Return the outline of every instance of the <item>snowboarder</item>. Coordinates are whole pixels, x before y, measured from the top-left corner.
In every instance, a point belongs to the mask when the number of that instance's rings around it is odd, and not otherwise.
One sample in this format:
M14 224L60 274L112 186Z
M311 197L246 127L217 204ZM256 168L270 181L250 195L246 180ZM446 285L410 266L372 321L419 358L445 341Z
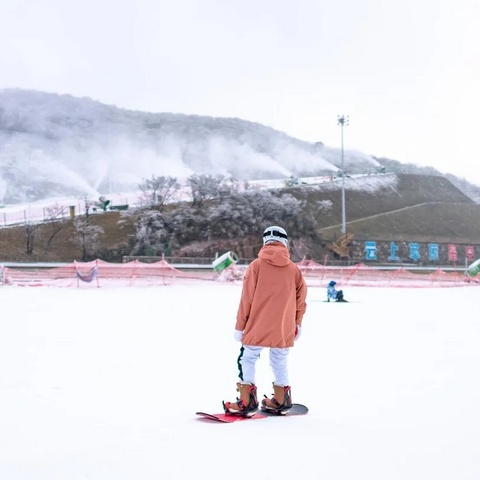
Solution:
M257 258L248 267L244 277L240 303L238 309L234 335L236 340L242 343L237 363L239 370L237 389L240 395L235 402L223 402L224 411L228 414L247 416L253 416L258 408L257 389L255 382L255 364L264 348L269 348L269 357L274 379L273 386L273 397L262 400L261 409L279 412L286 410L292 406L291 391L288 373L288 361L289 350L300 336L302 321L306 308L307 287L301 271L290 259L287 233L281 226L270 226L263 233L263 246L260 250Z
M344 299L343 290L336 290L335 286L337 282L333 280L331 280L328 285L327 288L327 302L330 302L330 300L333 300L337 302L348 302Z

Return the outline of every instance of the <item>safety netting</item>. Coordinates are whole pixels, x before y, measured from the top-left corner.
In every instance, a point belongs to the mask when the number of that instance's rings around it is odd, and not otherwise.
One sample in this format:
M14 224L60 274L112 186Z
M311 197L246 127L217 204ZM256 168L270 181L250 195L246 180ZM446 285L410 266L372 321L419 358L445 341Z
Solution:
M89 262L76 262L52 268L34 268L2 267L2 285L33 286L90 287L121 286L166 285L181 281L193 281L197 280L212 281L220 278L220 275L212 271L188 272L178 270L163 260L153 263L143 263L136 260L125 263L111 263L100 260Z
M389 287L450 287L480 285L480 276L473 277L458 271L446 271L439 268L434 270L423 268L409 269L405 267L396 268L391 266L371 266L361 263L350 266L337 266L323 265L313 260L303 260L297 263L309 285L314 286L325 286L332 280L336 281L338 285Z
M134 286L167 285L174 283L219 282L242 282L247 265L232 264L220 272L206 266L197 269L191 266L182 266L182 270L175 268L163 259L154 263L146 263L136 260L124 263L111 263L100 260L89 262L75 262L51 268L0 267L0 285L35 286L49 286L95 288L113 286ZM305 278L308 286L325 287L330 280L335 280L339 286L414 287L450 287L480 285L480 276L470 276L462 272L439 270L411 270L407 268L377 267L366 265L362 263L350 266L339 266L323 265L313 260L303 260L297 263Z

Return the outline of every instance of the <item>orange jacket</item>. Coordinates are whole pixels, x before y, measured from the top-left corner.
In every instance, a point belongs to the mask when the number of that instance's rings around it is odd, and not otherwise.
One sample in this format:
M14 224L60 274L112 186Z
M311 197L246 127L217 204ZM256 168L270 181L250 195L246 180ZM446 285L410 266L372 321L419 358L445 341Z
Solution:
M236 329L244 332L242 343L246 345L268 347L284 348L293 346L295 334L296 325L301 325L303 316L306 310L306 300L307 288L302 273L296 265L291 261L288 249L279 242L271 242L262 247L257 258L248 267L244 277L242 293L237 315Z

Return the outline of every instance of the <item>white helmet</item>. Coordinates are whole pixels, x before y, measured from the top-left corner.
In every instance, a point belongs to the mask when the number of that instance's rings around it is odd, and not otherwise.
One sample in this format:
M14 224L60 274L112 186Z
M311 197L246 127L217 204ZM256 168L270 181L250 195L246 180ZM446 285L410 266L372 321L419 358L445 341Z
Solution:
M280 242L286 247L288 247L288 239L286 231L282 227L276 226L271 226L266 228L263 234L263 243L264 245L268 243L273 241Z

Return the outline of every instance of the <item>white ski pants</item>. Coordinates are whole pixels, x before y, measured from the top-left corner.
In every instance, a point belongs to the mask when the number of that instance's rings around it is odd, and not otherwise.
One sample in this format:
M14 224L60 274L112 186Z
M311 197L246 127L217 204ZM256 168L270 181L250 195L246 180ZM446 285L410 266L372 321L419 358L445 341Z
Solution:
M259 358L264 347L242 345L238 359L239 377L242 383L248 383L255 384L255 368L256 362ZM289 386L288 367L288 362L289 348L270 348L269 357L270 365L272 369L274 378L274 383L283 386Z

